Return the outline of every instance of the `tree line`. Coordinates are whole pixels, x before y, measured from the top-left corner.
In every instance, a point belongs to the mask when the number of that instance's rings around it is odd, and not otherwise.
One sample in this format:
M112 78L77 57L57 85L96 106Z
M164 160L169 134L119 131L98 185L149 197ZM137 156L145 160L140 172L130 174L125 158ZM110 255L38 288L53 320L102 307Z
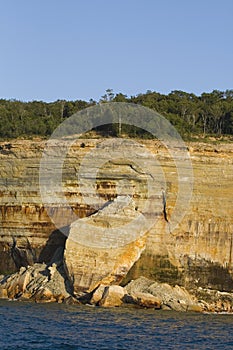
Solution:
M33 101L25 102L14 100L0 99L0 138L5 139L21 137L31 137L36 136L49 137L57 126L67 118L79 111L85 108L98 104L109 102L125 102L137 104L147 107L156 111L168 119L175 127L184 139L190 139L199 136L210 136L220 137L226 135L233 135L233 90L228 90L224 91L214 90L209 93L204 92L200 96L182 91L176 90L166 94L150 91L130 97L121 93L114 93L112 89L108 89L98 102L92 99L88 101L78 100L74 101L58 100L54 102ZM149 137L148 133L125 125L121 126L123 133L133 137ZM111 128L107 127L95 130L107 136L107 134L117 136L119 128L113 124Z

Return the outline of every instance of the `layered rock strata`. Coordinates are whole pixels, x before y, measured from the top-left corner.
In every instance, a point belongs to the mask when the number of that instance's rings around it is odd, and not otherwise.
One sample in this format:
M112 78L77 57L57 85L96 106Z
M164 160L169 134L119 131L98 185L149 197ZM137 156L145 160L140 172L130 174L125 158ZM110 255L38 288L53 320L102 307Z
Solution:
M60 205L54 202L47 203L47 211L41 199L39 184L39 172L41 156L45 145L44 141L17 140L9 142L1 142L0 150L0 273L5 275L16 271L22 266L31 265L36 262L49 263L53 258L54 253L64 251L66 238L56 229L66 227L67 236L70 225L80 218L86 218L100 209L99 198L102 198L102 204L115 199L119 193L123 196L131 195L138 212L149 216L149 209L144 210L148 194L147 184L149 180L147 159L148 152L154 155L158 163L152 165L154 173L159 163L165 178L166 188L163 188L161 177L151 188L155 195L153 212L157 213L156 224L146 234L146 241L141 242L134 241L125 246L116 254L111 252L106 255L97 247L77 246L72 259L72 242L68 240L66 253L67 265L74 270L78 267L71 262L78 254L77 262L87 271L87 262L98 264L97 273L91 277L89 270L85 282L79 271L75 284L78 290L91 288L104 279L112 275L112 283L120 282L124 274L118 279L114 264L119 258L127 267L123 284L142 275L156 281L182 285L188 288L211 288L227 292L233 290L232 268L233 216L232 196L233 190L233 144L213 145L193 143L188 145L194 173L194 184L191 202L185 204L187 208L186 214L175 230L169 233L169 221L172 215L178 195L177 171L173 160L164 146L156 141L144 141L139 144L138 159L140 167L135 159L125 159L123 154L110 160L105 157L93 160L92 173L84 172L84 184L93 179L93 168L95 173L94 192L87 193L80 187L78 175L83 158L104 140L79 140L72 145L63 165L62 185L68 205ZM104 275L100 262L104 260L107 273ZM56 168L48 169L48 180L52 171L57 172ZM186 171L179 168L181 174ZM51 221L51 217L55 221L56 225ZM96 192L99 196L96 200ZM54 149L56 154L56 143Z
M121 282L135 262L139 259L142 252L145 249L147 236L143 229L144 223L140 218L133 202L128 197L120 196L111 202L96 213L86 218L76 221L71 224L69 235L65 247L64 259L68 274L77 293L80 291L90 291L100 284L104 284L109 285ZM127 228L130 223L134 226L127 233Z

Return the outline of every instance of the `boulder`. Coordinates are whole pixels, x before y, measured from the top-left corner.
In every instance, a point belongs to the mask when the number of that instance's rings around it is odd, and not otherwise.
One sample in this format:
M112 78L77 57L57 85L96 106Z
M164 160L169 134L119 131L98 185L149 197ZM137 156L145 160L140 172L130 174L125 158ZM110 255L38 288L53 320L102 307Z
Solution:
M27 268L22 267L19 272L18 277L17 283L21 292L25 292L26 288L27 284L28 285L32 278L30 270L25 269Z
M49 288L45 287L44 287L40 289L34 294L33 299L37 302L55 302L56 300L56 299L52 292Z
M101 299L98 304L99 306L108 307L117 307L122 305L123 303L123 299L126 293L123 287L116 285L112 285L110 286L105 288Z
M192 309L193 309L194 311L195 307L200 311L198 308L198 303L194 296L191 296L188 291L184 288L176 285L177 286L173 287L165 283L158 283L156 282L150 286L148 290L150 293L159 298L161 298L162 302L162 308L164 307L169 308L176 311L188 311Z
M134 280L133 280L126 285L125 288L127 290L128 294L134 294L138 292L148 292L148 289L155 281L149 279L143 276L142 276Z
M145 222L139 219L144 217L136 210L134 201L123 196L119 196L116 200L108 203L96 213L85 218L77 220L71 224L70 232L66 242L64 257L65 264L67 272L74 287L74 291L78 294L81 292L89 292L96 288L100 284L108 285L119 284L137 260L139 259L142 252L145 248L147 236L142 227ZM131 233L127 231L128 224L134 225ZM132 238L130 234L136 235Z
M6 288L1 288L1 285L0 287L0 299L8 299L8 295L7 290Z
M149 293L137 292L129 296L128 294L128 298L125 299L126 302L135 304L141 307L146 308L160 309L161 307L161 299L159 299L151 294Z
M30 299L34 300L38 302L53 301L61 302L65 299L69 297L70 294L66 291L65 279L61 272L61 266L59 269L55 263L51 266L47 266L46 264L41 264L37 263L32 266L28 266L27 268L23 267L16 273L10 276L5 277L0 283L0 298L7 297L11 299L16 299L25 300Z
M135 295L142 293L145 293L154 296L160 304L158 304L162 309L180 311L202 311L202 307L195 297L189 294L189 293L185 288L178 286L173 287L165 283L159 283L148 279L143 277L130 282L126 287L127 292L135 299Z
M216 290L205 288L203 288L199 287L198 289L193 291L198 299L200 300L199 302L202 306L204 311L211 312L218 312L216 313L222 312L233 313L233 293L231 292L223 292Z
M104 293L105 289L109 287L105 285L101 285L95 289L92 295L90 302L90 304L97 305L98 305L98 304L102 298Z
M93 293L90 302L90 304L104 307L114 307L119 306L123 304L123 299L126 294L126 292L124 288L120 286L116 285L107 286L105 285L100 285Z
M63 300L63 303L69 305L81 305L82 303L74 297L70 295L71 296L69 296Z

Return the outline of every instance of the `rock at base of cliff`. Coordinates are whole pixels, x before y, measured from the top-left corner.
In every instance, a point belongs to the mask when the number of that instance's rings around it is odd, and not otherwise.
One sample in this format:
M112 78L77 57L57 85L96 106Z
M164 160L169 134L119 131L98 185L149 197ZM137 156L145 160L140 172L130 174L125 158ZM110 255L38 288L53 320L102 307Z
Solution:
M126 293L125 289L123 287L116 285L107 286L105 285L100 285L95 291L92 296L91 300L91 304L92 304L104 307L117 307L122 305L123 303L123 299Z
M0 299L8 299L8 295L7 290L6 288L0 288Z
M0 283L0 298L6 297L10 299L29 300L27 299L33 300L37 302L50 302L54 301L61 302L70 296L66 289L65 279L60 272L58 267L55 263L51 266L47 266L46 264L39 264L37 263L32 266L28 266L28 268L23 267L16 273L12 275L5 277Z
M67 272L74 287L74 291L77 295L81 292L89 292L96 288L100 284L110 285L115 284L119 284L134 264L140 257L146 245L146 232L140 229L140 218L143 217L136 209L133 200L128 204L127 199L120 197L110 203L96 213L85 218L77 220L71 224L70 232L66 243L64 255L64 260ZM137 234L132 238L127 230L129 222L134 225L131 231L136 232L143 232L143 235ZM141 226L144 222L142 219Z
M165 283L159 283L148 279L144 277L139 278L130 282L125 288L129 295L135 298L134 296L146 295L151 295L155 297L158 302L160 302L160 306L162 309L180 311L202 311L202 306L198 302L194 296L190 295L188 291L185 288L178 286L173 287Z
M126 295L124 299L124 302L129 304L133 304L143 308L150 308L157 309L161 309L161 303L162 305L161 299L158 298L149 293L140 292L136 292L130 295Z
M203 310L207 312L211 312L220 313L220 312L233 313L233 293L227 292L223 292L216 290L210 289L206 289L199 287L198 289L193 291L193 292L200 301L203 307Z

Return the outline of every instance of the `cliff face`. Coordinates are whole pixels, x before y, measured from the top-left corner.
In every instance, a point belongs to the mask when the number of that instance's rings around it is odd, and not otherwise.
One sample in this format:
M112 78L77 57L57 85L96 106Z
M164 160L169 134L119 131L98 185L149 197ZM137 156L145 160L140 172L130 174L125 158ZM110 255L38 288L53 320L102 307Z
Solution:
M87 273L89 267L93 271L92 263L99 265L104 255L104 264L97 272L100 279L111 277L116 269L127 266L118 282L124 277L123 284L142 275L162 282L177 283L187 287L202 286L223 290L233 290L233 259L232 255L233 225L233 144L219 145L209 145L194 143L188 145L194 173L194 184L191 202L187 204L187 210L184 217L175 230L169 233L169 222L176 203L178 187L175 165L165 148L155 141L144 141L144 146L155 155L163 171L166 183L165 198L162 186L160 190L152 188L155 193L157 223L142 237L143 243L135 240L122 247L115 247L107 254L104 248L85 246L85 242L76 242L74 247L70 236L66 244L65 256L68 271L77 282L76 289L94 287L98 280L95 274ZM19 140L0 143L0 275L16 271L21 266L26 266L35 262L48 262L57 254L63 254L66 239L52 222L42 203L39 186L39 171L41 156L45 145L44 141ZM84 218L96 212L96 206L92 207L88 200L83 199L77 175L82 160L101 140L78 140L73 146L65 160L62 180L66 199L71 209L55 203L50 203L49 214L55 219L57 226L66 227L68 236L70 224L78 218ZM129 160L126 162L119 159L113 162L99 161L101 165L97 171L95 190L105 203L116 198L116 194L127 195L133 191L133 198L138 212L142 212L148 193L145 172L137 167ZM85 179L93 177L94 162L93 169L85 174ZM143 161L146 165L146 157L142 150ZM92 191L85 196L93 199Z

